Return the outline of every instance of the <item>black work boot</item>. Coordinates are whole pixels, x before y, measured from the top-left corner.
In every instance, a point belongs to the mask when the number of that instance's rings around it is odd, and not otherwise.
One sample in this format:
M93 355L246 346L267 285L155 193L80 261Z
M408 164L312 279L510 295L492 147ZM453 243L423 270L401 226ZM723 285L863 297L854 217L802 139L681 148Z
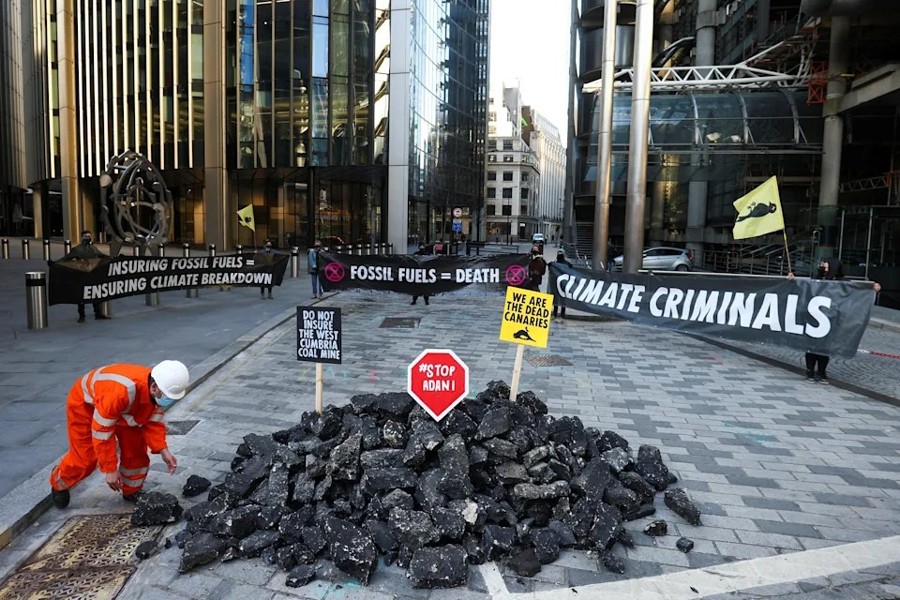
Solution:
M70 492L67 490L58 491L51 488L51 495L52 501L55 507L59 509L65 509L69 505L70 499Z

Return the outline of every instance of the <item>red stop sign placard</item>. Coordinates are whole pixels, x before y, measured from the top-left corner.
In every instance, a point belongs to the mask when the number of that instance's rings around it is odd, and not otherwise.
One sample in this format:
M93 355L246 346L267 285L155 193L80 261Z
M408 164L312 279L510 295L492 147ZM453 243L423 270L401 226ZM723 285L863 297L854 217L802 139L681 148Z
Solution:
M408 392L435 420L440 421L460 401L468 395L469 377L468 366L450 349L428 349L421 353L408 367Z

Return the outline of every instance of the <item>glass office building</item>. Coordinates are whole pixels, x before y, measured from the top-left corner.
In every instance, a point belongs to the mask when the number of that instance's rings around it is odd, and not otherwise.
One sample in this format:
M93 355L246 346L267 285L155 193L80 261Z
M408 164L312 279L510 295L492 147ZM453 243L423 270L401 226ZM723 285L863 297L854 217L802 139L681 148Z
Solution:
M22 12L34 17L34 38L24 50L37 58L31 71L44 93L36 95L42 117L30 125L46 165L19 182L34 189L35 235L74 237L82 226L100 230L100 178L111 158L128 149L144 155L159 168L175 200L171 239L182 242L251 245L269 236L280 247L305 246L318 237L346 243L402 242L398 251L405 251L408 226L427 238L436 236L430 213L443 204L480 206L478 185L483 171L487 78L487 0L41 0L15 0ZM389 161L406 192L400 196L388 194L389 141L403 138L409 151ZM257 235L237 225L235 210L253 204ZM3 56L4 66L14 64L11 55Z

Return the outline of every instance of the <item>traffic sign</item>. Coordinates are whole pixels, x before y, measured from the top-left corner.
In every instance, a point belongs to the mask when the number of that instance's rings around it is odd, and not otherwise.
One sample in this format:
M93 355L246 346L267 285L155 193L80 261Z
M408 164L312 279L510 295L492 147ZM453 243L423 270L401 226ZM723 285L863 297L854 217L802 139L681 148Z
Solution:
M462 209L458 207L455 207L452 212L453 216L457 218L462 216Z
M437 421L445 417L456 404L467 396L469 388L469 373L467 365L450 349L429 349L422 352L408 367L408 383L407 390L417 403Z
M460 223L453 223L452 226L452 230L455 232L461 232L462 230L462 224Z
M550 320L553 303L553 295L509 286L507 292L502 315L502 319L499 339L523 345L546 348L548 343Z

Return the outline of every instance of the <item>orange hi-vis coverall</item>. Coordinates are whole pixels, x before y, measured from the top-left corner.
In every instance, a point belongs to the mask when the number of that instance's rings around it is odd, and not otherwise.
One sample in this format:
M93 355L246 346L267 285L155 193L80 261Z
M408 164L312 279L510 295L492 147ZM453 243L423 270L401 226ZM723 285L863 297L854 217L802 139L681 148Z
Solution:
M69 451L50 475L50 485L57 491L69 489L91 474L98 464L102 473L109 473L119 469L123 483L122 491L126 496L141 490L150 463L147 448L156 455L167 448L166 426L163 420L164 412L151 399L148 384L151 368L128 364L116 364L95 369L76 382L70 390L67 399L67 416L69 443Z

